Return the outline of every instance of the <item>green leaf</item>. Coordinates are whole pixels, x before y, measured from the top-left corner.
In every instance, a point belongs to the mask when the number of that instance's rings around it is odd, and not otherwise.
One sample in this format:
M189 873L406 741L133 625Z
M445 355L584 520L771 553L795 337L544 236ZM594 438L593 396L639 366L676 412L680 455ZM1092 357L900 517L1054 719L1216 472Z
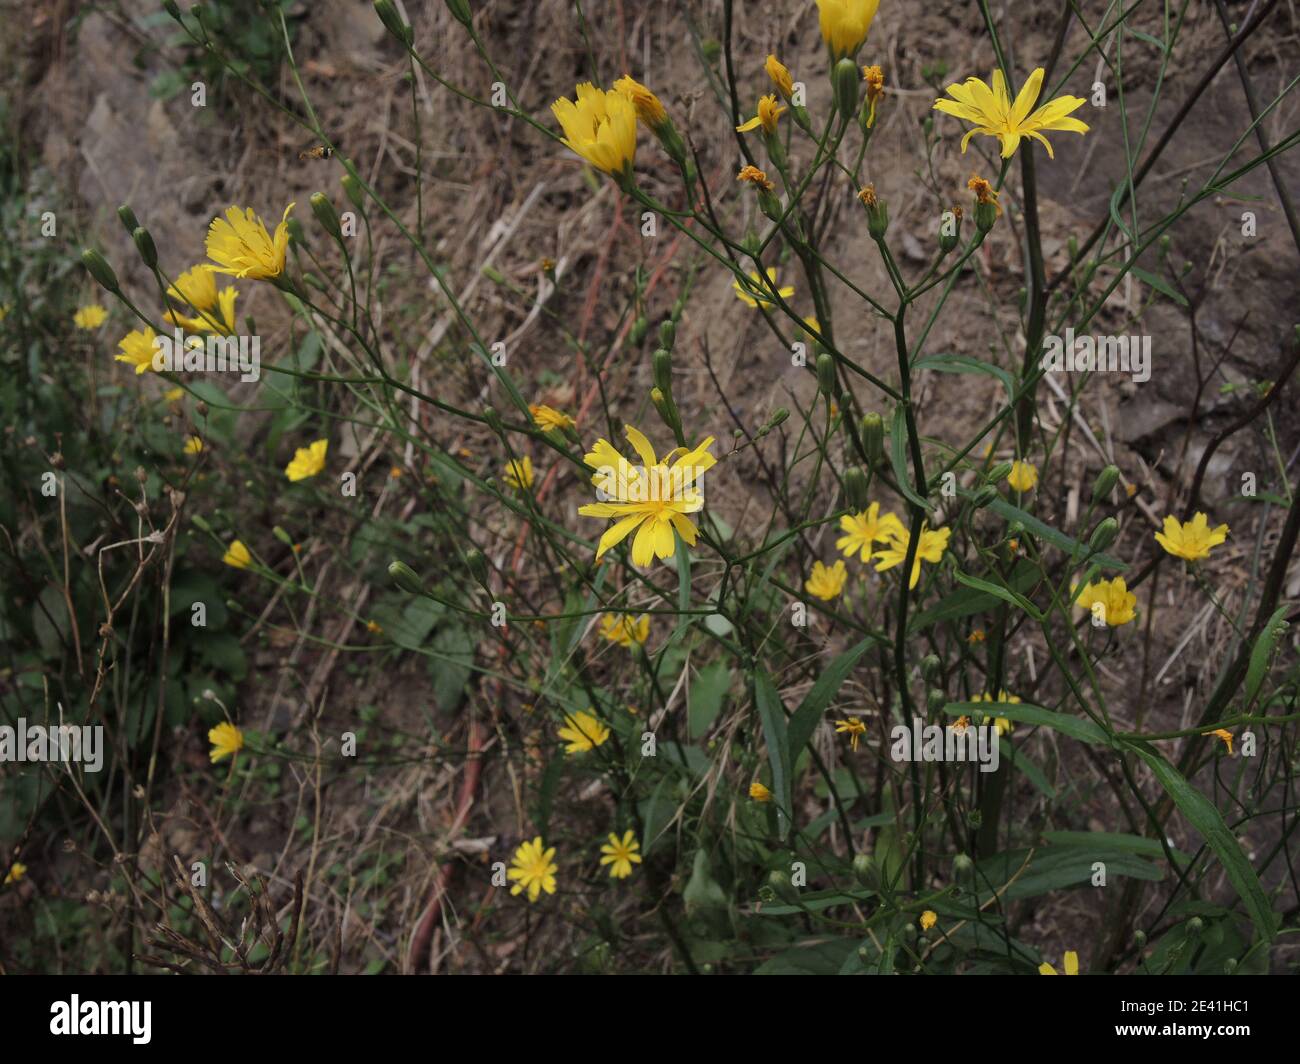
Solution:
M1179 305L1184 307L1188 306L1186 298L1174 289L1161 277L1133 265L1131 273L1144 283L1162 294Z
M1006 389L1009 399L1015 396L1015 383L1010 373L1001 367L974 357L957 354L943 353L925 357L913 363L913 370L928 369L942 372L983 374L994 377L1001 382Z
M916 615L909 623L908 629L909 635L914 635L936 623L945 622L988 611L997 606L998 598L985 592L972 588L960 588L940 601L937 605ZM1019 559L1013 569L1006 586L1018 593L1026 592L1042 581L1042 574L1038 567L1026 559Z
M985 593L1019 608L1036 620L1042 621L1043 614L1028 599L1014 591L999 584L977 578L965 573L960 570L955 570L955 577L959 583Z
M818 678L799 706L790 717L787 730L789 752L792 759L797 759L814 732L826 708L842 686L856 662L875 640L870 636L837 656Z
M1270 944L1277 934L1277 921L1259 879L1216 807L1187 781L1164 757L1144 742L1133 740L1121 740L1121 746L1131 750L1145 762L1180 810L1202 836L1218 858L1262 939Z
M777 812L780 838L785 839L790 827L791 793L791 761L788 740L787 722L783 703L775 686L766 672L756 671L754 679L755 700L762 724L772 773L772 790L778 806Z
M799 945L783 952L759 965L754 971L754 975L837 975L856 953L858 944L853 938L831 938Z
M1090 563L1119 571L1125 571L1129 568L1127 564L1111 556L1100 553L1088 555L1088 547L1069 536L1050 527L1032 515L1012 505L1003 498L997 497L987 506L1009 523L1020 522L1028 533L1037 536L1070 555L1072 559L1082 560L1086 557Z
M1013 721L1052 729L1077 740L1100 746L1113 746L1112 741L1107 733L1089 719L1070 716L1041 707L1022 703L986 702L954 702L944 705L944 712L953 717L993 715L1005 717Z
M1278 608L1268 621L1255 642L1249 660L1245 687L1244 704L1248 709L1253 704L1271 664L1274 648L1282 633L1288 626L1284 619L1289 607L1284 606Z
M724 697L732 682L732 671L725 663L715 663L700 669L690 685L688 697L688 726L691 739L697 739L704 734L717 718L721 710Z
M910 485L910 475L908 469L906 456L907 446L907 429L903 405L895 406L890 435L890 456L896 483L907 499L919 506L926 511L930 509L928 502L917 494Z

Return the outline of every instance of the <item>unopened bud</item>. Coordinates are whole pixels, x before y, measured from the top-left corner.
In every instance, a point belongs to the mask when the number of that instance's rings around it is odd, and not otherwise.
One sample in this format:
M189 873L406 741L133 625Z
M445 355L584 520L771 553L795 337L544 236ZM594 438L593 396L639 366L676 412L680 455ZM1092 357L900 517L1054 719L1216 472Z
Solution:
M341 240L342 236L340 222L336 211L331 201L322 192L315 192L310 197L311 209L319 224L332 236L337 240Z
M864 415L861 424L864 449L870 468L875 469L879 467L883 457L884 424L880 414L872 412Z
M132 239L142 259L151 271L157 267L157 254L156 247L152 238L148 231L142 227L136 227L132 233Z
M828 352L823 352L817 357L816 372L819 388L826 397L832 399L836 396L838 389L838 378L834 359Z
M645 316L643 315L636 318L629 332L629 341L634 346L640 347L644 341L648 330L648 322Z
M672 356L670 352L662 347L655 351L652 359L653 379L656 387L666 394L671 393L672 365Z
M133 211L128 205L121 205L117 210L117 214L123 226L130 235L140 224Z
M851 508L856 512L863 512L869 507L868 486L868 476L861 467L855 466L849 468L844 475L844 482L845 494Z
M482 586L486 587L488 576L488 569L486 559L482 552L476 548L471 548L466 554L465 560L470 573L474 580Z
M1089 548L1094 553L1106 550L1115 540L1118 534L1118 523L1113 517L1107 517L1098 524L1089 540Z
M83 250L81 257L82 264L96 281L107 290L114 293L119 292L119 283L111 266L97 251L88 248Z
M661 347L669 352L674 348L676 328L675 323L670 319L666 319L660 324L659 331L659 342Z
M857 111L860 77L859 68L853 60L846 57L840 60L834 68L832 76L836 106L841 116L851 116Z
M345 173L340 182L349 201L359 210L363 209L364 201L364 190L358 180L351 174Z
M1108 497L1118 481L1121 472L1113 465L1107 465L1099 474L1094 484L1092 499L1094 505Z
M412 594L423 594L424 590L423 584L417 574L408 566L404 563L399 561L393 561L388 568L389 574L399 588Z

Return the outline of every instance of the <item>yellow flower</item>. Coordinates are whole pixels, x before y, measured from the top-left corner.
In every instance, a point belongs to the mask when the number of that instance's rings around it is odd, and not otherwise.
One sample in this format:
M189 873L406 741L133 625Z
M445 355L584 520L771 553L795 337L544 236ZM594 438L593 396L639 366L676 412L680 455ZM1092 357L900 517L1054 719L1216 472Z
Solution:
M198 308L199 316L189 317L171 309L164 313L164 318L171 323L192 332L206 331L228 336L235 332L237 325L235 314L235 302L238 296L237 289L233 285L224 287L215 297L213 306Z
M204 448L203 441L198 437L192 435L186 438L183 449L184 453L190 455L198 454L202 452Z
M1063 958L1064 974L1068 976L1078 975L1079 966L1077 953L1073 951L1066 951ZM1040 965L1038 970L1040 975L1060 975L1051 964L1045 962Z
M849 718L835 721L835 731L840 734L848 734L850 738L850 745L853 752L857 751L860 738L866 731L866 724L859 718Z
M909 581L909 588L914 588L919 580L922 561L937 563L941 560L949 541L951 530L947 528L928 531L923 524L920 534L920 538ZM902 534L888 534L888 546L874 554L878 561L875 567L877 571L885 571L901 564L905 561L910 536L904 531Z
M763 191L772 191L774 187L772 182L768 178L765 172L752 165L746 165L737 173L737 180L751 183Z
M631 865L642 863L642 856L638 853L639 843L633 831L628 829L620 841L618 834L610 833L608 842L601 846L601 866L610 865L610 876L617 879L628 878L633 870Z
M96 304L90 304L77 310L74 316L74 324L79 328L85 330L92 330L98 328L107 317L107 310Z
M167 291L167 295L200 311L209 311L217 305L218 295L214 269L210 264L204 263L195 266L179 275Z
M115 356L115 360L135 366L137 375L152 370L156 334L150 326L146 325L142 330L135 330L131 332L118 343L121 353Z
M833 566L828 567L819 561L814 562L811 575L804 585L809 594L826 601L830 601L841 594L847 577L847 571L843 559L836 561Z
M846 534L836 540L836 548L850 558L856 553L860 554L861 561L866 562L870 559L874 542L894 537L906 537L906 532L900 520L892 513L880 514L880 503L871 503L868 509L855 515L843 515L840 520L840 530Z
M1006 478L1008 484L1016 491L1022 493L1030 491L1038 484L1038 473L1036 468L1033 464L1023 461L1015 460Z
M1192 562L1207 557L1213 547L1224 542L1229 532L1229 526L1223 523L1213 529L1209 529L1207 515L1198 511L1190 522L1182 523L1171 515L1164 518L1163 532L1155 532L1155 538L1167 553Z
M770 790L757 780L751 783L748 794L751 799L758 802L767 802L771 800L772 796Z
M507 485L516 489L525 490L531 487L534 481L534 474L531 459L524 455L521 459L509 461L504 470L502 476Z
M1117 577L1109 581L1102 580L1084 585L1077 593L1075 600L1077 606L1090 611L1095 611L1098 604L1102 607L1100 614L1101 620L1108 626L1116 627L1133 621L1135 617L1136 595L1128 591L1125 578Z
M793 80L789 71L774 54L768 54L765 63L765 69L769 77L782 97L788 101L790 100L793 92Z
M877 104L884 92L884 73L882 68L877 65L863 67L864 80L867 85L867 97L869 109L867 128L873 128L875 120Z
M920 926L923 931L927 931L934 927L937 922L937 914L931 910L926 910L921 915L919 921Z
M13 863L4 880L4 885L8 885L16 883L24 877L28 869L25 865L19 862Z
M865 41L881 0L817 0L821 35L831 51L834 60L854 56Z
M1014 729L1011 720L1006 717L992 717L985 715L982 719L982 724L987 724L991 721L1000 735L1010 735ZM996 699L997 703L1010 704L1021 704L1021 697L1013 695L1008 695L1006 691L1000 691ZM993 698L986 693L982 693L973 699L973 701L994 702Z
M367 621L366 626L367 631L372 634L383 634L383 627L377 622L372 619Z
M570 716L565 716L566 726L559 728L557 734L566 744L566 754L587 752L604 743L609 738L610 730L596 717L588 711L580 711Z
M208 739L213 748L210 752L210 761L214 764L227 757L231 757L244 747L244 738L240 729L228 722L222 722L209 730Z
M233 540L222 558L223 563L239 569L246 569L252 560L251 554L245 545L240 540Z
M697 480L717 462L708 451L715 439L709 436L693 450L675 449L660 462L646 436L629 424L624 430L644 465L634 468L602 437L584 457L585 463L596 471L591 480L603 497L612 500L582 505L578 511L582 516L618 519L601 536L596 555L597 560L635 530L630 559L635 567L648 566L654 558L665 559L675 554L674 529L688 547L696 544L697 528L686 515L701 511L705 502ZM671 467L666 462L677 456Z
M576 86L577 102L562 97L552 104L552 111L565 133L562 142L574 152L600 170L612 176L629 173L634 161L637 131L637 109L624 93L614 90L604 91L587 82Z
M962 715L949 725L950 729L959 733L964 733L970 724L970 717L966 715Z
M324 469L328 444L328 439L321 439L315 441L305 448L296 449L294 458L285 469L285 474L289 480L295 482L310 478L320 473Z
M981 628L977 628L972 631L967 638L969 644L974 645L985 641L986 637L985 631Z
M776 96L772 94L768 94L759 98L756 116L736 128L738 132L747 132L761 126L764 132L770 136L774 136L777 131L777 125L779 117L787 109L778 104Z
M1209 732L1203 733L1203 735L1216 737L1223 741L1230 757L1233 752L1233 746L1234 736L1228 730L1220 728Z
M738 277L733 282L733 289L738 298L749 307L756 308L761 304L770 305L774 303L768 289L764 287L759 274L754 271L747 271L750 281L743 285ZM781 299L788 299L795 293L795 287L787 285L776 289ZM765 272L771 288L776 288L777 280L777 272L775 267L768 267Z
M543 890L548 894L554 894L556 890L555 874L557 867L554 861L555 848L544 848L541 836L537 836L532 841L521 844L514 855L511 866L507 871L507 877L515 882L511 889L511 895L515 897L526 890L529 902L535 902Z
M976 125L964 135L960 148L964 154L971 138L978 133L999 138L1002 158L1011 158L1023 137L1031 137L1043 143L1051 157L1055 157L1052 146L1041 131L1069 131L1085 134L1090 129L1084 122L1067 116L1085 103L1084 99L1068 95L1059 97L1031 112L1041 93L1044 70L1038 67L1029 77L1013 102L1010 97L1005 78L1000 70L993 71L991 87L980 79L971 76L963 83L949 85L946 90L953 100L941 99L934 103L933 108Z
M601 635L607 640L629 649L636 645L643 644L649 636L650 620L648 614L635 619L628 615L621 615L606 615L602 618L600 626Z
M288 241L287 217L296 204L290 203L285 209L281 222L276 226L274 237L269 234L262 220L249 208L242 210L234 205L228 208L224 218L215 218L210 224L206 239L206 254L217 265L212 267L213 272L248 278L268 280L277 278L284 273Z
M634 106L637 116L646 127L652 131L657 130L667 119L666 111L657 96L644 85L627 75L614 82L613 88L628 98Z
M546 405L530 405L529 410L535 425L543 431L556 430L562 431L569 428L576 428L576 422L569 416Z
M185 394L183 388L178 387L167 390L163 395L163 399L168 402L177 402L181 400Z

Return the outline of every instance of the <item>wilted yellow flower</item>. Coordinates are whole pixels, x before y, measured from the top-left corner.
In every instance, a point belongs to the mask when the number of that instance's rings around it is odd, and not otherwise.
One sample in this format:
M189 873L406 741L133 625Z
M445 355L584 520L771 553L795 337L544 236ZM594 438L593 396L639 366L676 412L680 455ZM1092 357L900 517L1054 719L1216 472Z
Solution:
M1133 621L1135 617L1136 595L1128 591L1125 578L1117 577L1109 581L1103 580L1086 584L1078 591L1075 601L1077 606L1090 611L1095 611L1098 604L1103 608L1100 615L1106 625L1116 627Z
M608 842L601 846L601 866L610 865L610 877L618 879L629 877L633 870L631 865L642 863L642 856L638 853L639 843L633 831L628 829L621 840L616 833L610 833Z
M790 101L793 91L793 80L789 71L774 54L768 54L765 63L765 69L777 90L783 98Z
M254 279L273 280L284 273L288 242L287 217L296 204L290 203L285 209L282 220L277 226L273 237L269 234L263 221L249 208L242 210L234 206L228 208L224 218L218 217L211 222L206 239L206 254L216 265L212 267L213 272Z
M761 304L769 305L774 302L767 289L763 287L759 274L754 271L747 271L750 282L743 285L738 277L733 282L733 289L738 298L749 307L756 308ZM787 299L794 295L795 290L794 286L788 285L776 289L780 298ZM765 272L772 289L777 286L777 272L775 267L768 267Z
M188 455L200 454L204 448L203 441L197 436L192 435L187 437L183 447L183 452Z
M879 5L879 0L817 0L821 35L828 46L834 60L854 56L865 41Z
M1212 548L1224 542L1229 532L1229 526L1223 523L1213 529L1209 529L1207 515L1198 511L1191 521L1186 523L1181 522L1171 515L1164 518L1163 532L1155 532L1155 538L1167 553L1192 562L1208 556Z
M240 729L228 722L222 722L209 730L208 738L213 747L210 753L210 761L214 764L227 757L231 757L244 747L244 738Z
M310 478L320 473L324 469L328 444L328 439L321 439L315 441L305 448L296 449L294 458L285 469L285 474L289 480L295 482Z
M961 715L947 727L954 731L963 734L970 725L970 717L966 715Z
M937 914L931 910L926 910L921 915L919 919L919 925L923 931L927 931L934 927L937 922Z
M986 637L985 631L981 628L976 628L968 635L967 640L969 644L974 645L985 641Z
M850 558L857 552L864 563L870 560L874 542L894 537L906 537L906 531L900 520L891 512L880 514L880 503L871 503L867 510L854 515L843 515L839 522L841 531L846 534L836 540L836 548Z
M855 753L858 748L860 738L866 731L866 724L859 718L851 718L834 721L836 734L849 734L851 748Z
M747 132L761 126L767 135L776 135L779 116L787 109L779 105L775 95L769 94L759 98L756 116L736 128L738 132Z
M951 533L947 527L929 531L922 525L921 534L909 581L909 588L914 588L919 580L922 561L938 564L946 550ZM874 554L878 561L875 567L877 571L885 571L905 562L910 535L905 531L901 534L893 533L887 535L888 546Z
M556 430L562 431L571 428L576 428L576 422L569 416L546 405L530 405L529 410L535 425L543 431Z
M872 128L875 122L877 105L884 92L884 73L882 68L877 65L863 67L864 80L867 86L867 98L869 109L867 127Z
M1008 484L1016 491L1022 493L1032 490L1038 482L1038 473L1036 468L1033 464L1019 460L1015 460L1006 478Z
M758 802L767 802L771 800L772 796L771 791L758 781L751 782L748 794L751 799Z
M805 590L810 594L822 600L829 601L840 595L847 578L847 571L843 559L836 561L833 566L828 567L819 561L814 562L811 574L805 584Z
M515 881L510 894L515 897L526 890L529 902L535 902L543 890L548 894L554 894L556 890L555 873L557 869L554 859L556 851L554 847L544 848L541 835L529 842L525 842L519 846L512 860L512 865L507 871L507 877Z
M1064 974L1068 976L1077 976L1079 971L1078 954L1074 951L1066 951L1063 958ZM1051 964L1045 962L1040 965L1038 970L1040 975L1050 975L1054 976L1059 974Z
M530 457L525 455L520 459L508 461L502 475L503 479L510 487L520 490L525 490L531 487L534 481L534 472Z
M14 862L5 877L4 884L6 886L16 883L24 877L27 871L27 866L19 862Z
M130 332L118 343L121 353L115 356L115 360L134 366L137 375L151 370L155 352L154 343L157 334L147 324L143 329Z
M1233 752L1233 747L1234 737L1230 731L1220 728L1202 734L1215 737L1224 742L1230 757Z
M367 631L371 634L383 634L383 627L377 622L372 619L367 621L366 626Z
M239 569L247 568L253 559L247 547L238 540L233 540L222 558L223 563Z
M80 308L74 313L74 323L76 327L85 330L92 330L98 328L107 317L107 309L94 303Z
M638 117L646 127L652 131L657 130L667 119L666 111L657 96L645 86L629 76L626 75L614 82L613 88L627 97L633 104Z
M631 172L636 149L637 111L631 100L622 92L615 90L604 91L587 82L576 86L577 102L562 97L552 104L552 111L564 131L563 143L573 151L598 169L610 175L622 175Z
M590 712L580 711L565 718L565 725L558 729L558 737L566 743L566 754L587 752L602 744L609 738L610 732L609 728Z
M1029 77L1013 103L1002 70L993 71L992 88L980 79L971 77L961 84L950 84L946 90L953 100L941 99L934 103L933 108L976 125L963 136L961 151L965 153L971 138L978 133L999 138L1002 158L1011 158L1023 137L1031 137L1043 143L1052 158L1055 153L1042 131L1069 131L1085 134L1090 127L1078 119L1066 117L1086 102L1083 98L1068 95L1059 97L1031 112L1040 95L1045 70L1038 68Z
M600 621L600 631L603 638L629 649L635 645L644 644L649 635L650 619L647 614L635 619L627 614L614 615L606 614Z
M601 495L611 500L582 505L578 511L582 516L618 519L601 536L596 555L598 561L605 553L635 531L631 554L633 566L646 567L654 558L665 559L675 554L674 529L688 547L696 545L697 528L686 515L701 511L705 502L697 480L716 463L716 458L708 452L715 440L710 436L689 452L679 448L659 460L646 436L629 424L624 431L644 465L635 468L602 437L583 460L596 471L591 480ZM677 455L671 467L666 462Z
M765 191L772 191L774 187L764 171L752 165L746 165L737 174L737 181L748 182Z

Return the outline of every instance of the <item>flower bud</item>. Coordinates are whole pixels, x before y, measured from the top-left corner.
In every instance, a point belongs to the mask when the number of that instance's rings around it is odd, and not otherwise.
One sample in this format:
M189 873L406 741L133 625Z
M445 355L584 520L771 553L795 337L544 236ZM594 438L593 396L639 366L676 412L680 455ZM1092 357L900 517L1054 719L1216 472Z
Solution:
M874 469L879 467L883 457L883 445L884 431L883 420L879 414L874 412L863 415L861 425L864 450L870 468Z
M83 250L81 257L82 264L96 281L109 292L115 293L119 292L119 284L111 265L96 251L88 248Z
M819 389L827 398L832 399L836 396L838 388L838 378L834 359L828 352L823 352L817 356L816 371Z
M1140 950L1145 947L1147 940L1147 934L1141 929L1136 929L1133 933L1132 939L1134 946Z
M177 22L181 22L181 13L175 0L164 0L163 5L166 12Z
M1106 550L1116 539L1118 532L1118 523L1113 517L1107 517L1097 525L1090 538L1089 545L1090 550L1095 553Z
M856 512L863 512L869 507L868 486L868 478L862 467L854 466L845 471L844 478L844 487L847 500L852 509Z
M982 234L988 233L993 227L997 219L998 209L995 203L989 202L977 202L975 209L977 230Z
M659 342L661 347L669 352L674 348L676 328L675 323L670 319L666 319L660 323L659 332Z
M972 504L975 509L981 509L986 507L998 497L997 489L991 485L984 485L974 496L972 500Z
M340 222L336 211L331 201L322 192L315 192L310 197L311 209L319 224L333 237L337 240L341 240L342 236Z
M293 542L287 531L277 524L272 529L273 536L281 543L292 548Z
M1001 482L1010 474L1013 463L1004 461L992 467L986 476L986 482L990 484L996 484Z
M1193 916L1187 923L1186 927L1188 935L1198 935L1204 930L1204 921L1198 916Z
M954 878L959 881L966 881L972 876L974 869L974 863L970 857L964 853L959 853L953 859L952 866L952 870Z
M486 422L491 429L499 435L503 432L503 424L499 414L494 406L489 405L484 408L483 415Z
M412 594L423 594L424 588L420 579L414 571L404 563L399 561L393 561L388 568L389 574L399 588Z
M470 573L474 580L482 586L486 587L488 576L488 569L485 557L481 551L476 548L471 548L466 554L465 560Z
M345 173L340 182L348 199L356 209L362 210L364 203L364 190L358 180L351 174Z
M962 216L957 210L952 209L943 211L941 216L938 243L941 253L946 255L955 249L960 240L960 235Z
M936 654L929 654L922 660L921 665L922 675L926 681L932 683L938 674L942 663Z
M675 409L668 394L658 387L653 387L651 391L652 402L666 426L676 431L678 425L678 421Z
M211 527L204 517L195 513L190 519L196 528L203 532L208 533L212 531Z
M402 22L391 0L374 0L374 8L385 28L408 48L413 40L413 30Z
M1118 481L1120 473L1117 467L1112 464L1105 467L1099 474L1094 484L1092 499L1094 505L1108 497Z
M931 689L928 694L927 699L927 706L930 713L935 714L942 710L947 701L947 697L944 691L937 689Z
M472 14L469 7L468 0L446 0L446 6L454 18L465 26L469 26L472 20Z
M139 222L131 208L127 205L121 205L117 210L117 214L122 224L128 233L133 233L136 228L139 228Z
M840 115L846 117L854 114L857 110L860 75L858 67L852 59L843 58L836 65L832 74L835 102Z
M859 853L853 859L852 866L855 876L862 885L871 889L878 889L880 884L880 876L878 867L872 855L865 853Z
M785 408L778 408L773 414L767 423L760 428L755 435L760 439L764 437L789 418L789 411ZM740 430L736 430L738 437L743 435Z
M629 341L633 346L640 347L644 342L648 329L648 320L643 314L635 319L629 333Z
M155 244L149 232L142 227L136 227L132 233L132 239L142 259L151 270L156 269L157 265L157 253Z
M672 356L670 352L663 348L659 348L654 353L652 362L654 383L657 388L666 394L671 392Z
M792 904L798 901L798 890L793 886L789 873L778 870L774 870L768 875L767 884L774 893L782 900Z

